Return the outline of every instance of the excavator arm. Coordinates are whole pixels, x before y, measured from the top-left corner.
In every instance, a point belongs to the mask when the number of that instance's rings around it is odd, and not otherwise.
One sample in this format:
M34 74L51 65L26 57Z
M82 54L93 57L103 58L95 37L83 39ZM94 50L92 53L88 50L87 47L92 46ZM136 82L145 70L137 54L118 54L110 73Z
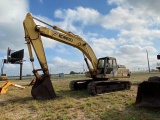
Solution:
M42 42L40 33L36 31L35 32L36 25L34 21L33 20L32 16L28 13L23 23L25 33L25 37L26 43L27 44L30 58L30 60L32 63L33 68L33 72L36 78L36 80L35 84L32 88L31 93L33 97L33 98L38 99L51 99L56 97L56 94L52 85L50 78L50 76L47 63L45 54L44 49ZM34 66L33 61L34 63L34 56L33 58L32 47L34 50L41 67L41 69L35 69ZM43 71L43 75L41 75L37 72L41 70Z
M40 64L43 71L45 75L49 74L48 70L48 66L47 64L43 46L42 42L41 37L42 36L67 44L76 48L80 50L90 61L92 65L92 67L91 68L86 58L85 59L87 65L92 77L94 76L97 69L97 65L98 61L95 54L89 44L85 42L82 38L77 35L72 34L74 33L68 32L56 26L52 26L36 18L32 17L33 16L29 13L28 13L23 23L25 32L25 36L27 43L29 51L30 57L31 62L35 61L34 60L32 53L31 45L33 47ZM36 25L33 19L35 19L43 23L48 25L54 29L54 30L42 26ZM36 71L34 73L36 77L40 78L40 77Z
M39 33L35 31L36 24L32 21L34 20L32 19L29 17L27 17L31 14L27 14L26 18L23 23L24 27L25 34L25 38L28 48L30 59L30 60L32 63L34 71L33 69L33 72L37 79L41 79L41 77L38 73L37 70L34 69L34 65L33 66L34 59L32 51L32 47L33 48L35 52L41 67L43 71L44 75L49 75L48 66L47 64L44 50L41 38Z

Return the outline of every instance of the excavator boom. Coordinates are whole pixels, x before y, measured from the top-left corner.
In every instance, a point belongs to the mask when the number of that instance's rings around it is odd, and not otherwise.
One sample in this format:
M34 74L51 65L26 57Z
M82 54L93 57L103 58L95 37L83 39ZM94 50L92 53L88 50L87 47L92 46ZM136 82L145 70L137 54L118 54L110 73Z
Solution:
M37 19L36 20L45 24L48 26L52 27L55 30L52 30L46 27L40 26L36 26L36 31L40 33L40 35L44 36L45 37L53 39L59 42L61 42L65 44L67 44L76 48L80 50L90 61L92 65L94 71L98 70L97 69L97 66L98 62L97 58L93 50L88 43L83 40L80 36L76 35L71 32L66 31L56 26L49 25L49 24L42 21L34 17L33 18L33 19ZM31 17L33 17L29 14L26 16Z

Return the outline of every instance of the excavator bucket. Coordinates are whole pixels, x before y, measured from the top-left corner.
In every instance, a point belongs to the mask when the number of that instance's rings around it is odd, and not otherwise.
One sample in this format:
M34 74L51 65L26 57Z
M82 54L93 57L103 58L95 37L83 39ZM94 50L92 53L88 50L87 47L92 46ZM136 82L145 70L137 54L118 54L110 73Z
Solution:
M46 79L44 76L42 80L36 79L35 83L32 87L31 93L34 99L40 100L47 99L52 99L56 97L56 94L52 85L50 78L46 77Z
M143 82L139 84L137 93L136 102L135 101L136 106L141 107L157 108L160 108L160 77L154 76L156 77L151 77L147 80L149 81L143 81Z

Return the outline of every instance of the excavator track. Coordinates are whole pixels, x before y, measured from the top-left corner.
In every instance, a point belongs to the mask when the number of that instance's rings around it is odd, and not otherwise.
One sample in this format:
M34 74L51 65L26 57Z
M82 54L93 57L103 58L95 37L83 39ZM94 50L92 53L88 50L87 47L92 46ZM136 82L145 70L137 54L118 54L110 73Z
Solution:
M92 81L94 80L92 79L87 79L85 80L74 80L70 82L69 86L71 90L82 90L87 89L87 85Z
M71 81L70 84L70 89L73 90L82 90L86 89L87 90L89 94L94 95L101 94L109 92L118 91L125 90L129 90L131 87L131 82L127 81L117 81L113 80L101 81L95 81L92 79L88 80L79 80Z
M92 95L102 94L105 93L117 91L128 90L131 88L131 83L128 81L95 81L91 82L88 84L87 91Z

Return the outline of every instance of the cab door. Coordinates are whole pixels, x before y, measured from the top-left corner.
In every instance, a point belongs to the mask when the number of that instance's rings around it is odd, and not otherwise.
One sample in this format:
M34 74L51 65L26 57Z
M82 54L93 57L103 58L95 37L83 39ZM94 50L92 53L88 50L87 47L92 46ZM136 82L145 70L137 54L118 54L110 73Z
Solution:
M118 68L117 64L116 59L113 59L112 62L113 72L113 76L117 76L118 74Z
M118 75L118 71L116 59L113 59L109 58L111 59L106 59L106 65L105 70L106 68L105 72L106 70L106 74L109 74L113 76L117 76Z

